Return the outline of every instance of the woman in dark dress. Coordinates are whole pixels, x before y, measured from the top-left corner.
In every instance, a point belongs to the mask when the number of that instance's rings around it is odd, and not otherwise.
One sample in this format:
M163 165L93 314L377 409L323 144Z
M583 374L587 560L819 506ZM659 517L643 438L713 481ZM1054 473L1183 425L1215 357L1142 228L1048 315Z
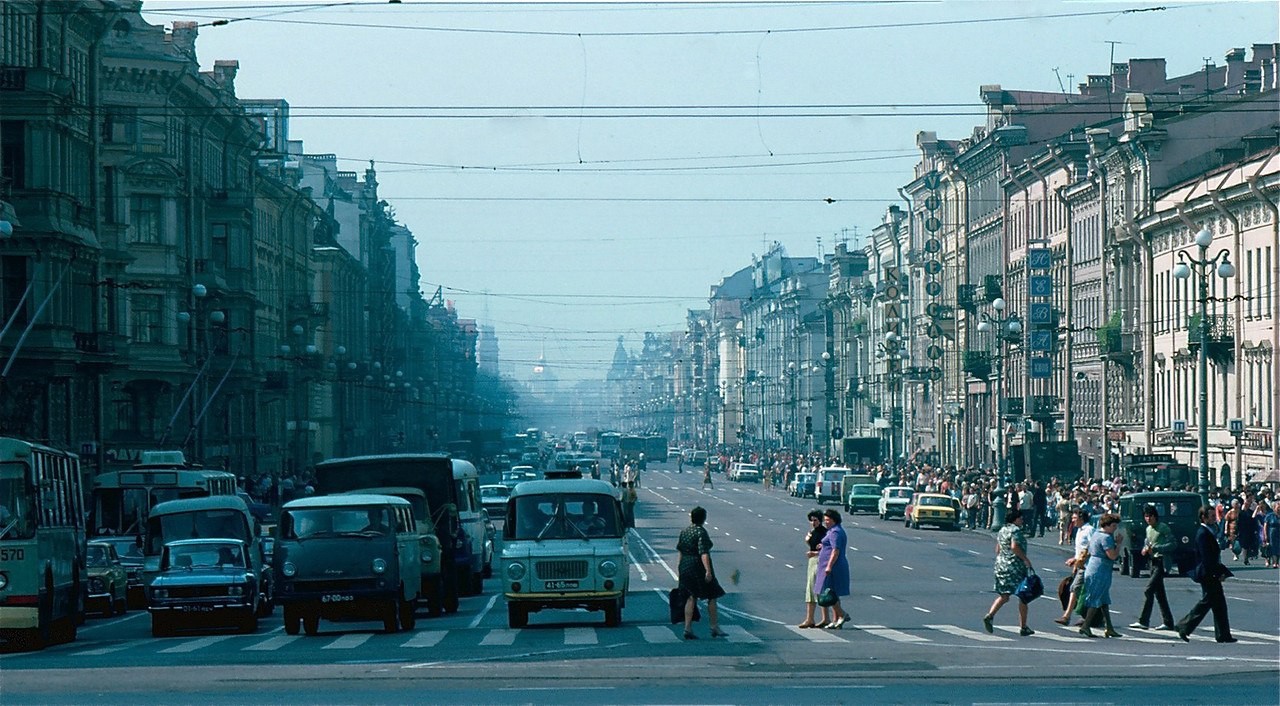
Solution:
M829 629L841 629L847 620L847 615L838 598L850 595L850 570L846 554L847 550L847 536L842 527L842 518L839 512L833 509L826 509L823 514L823 521L826 532L821 541L817 561L817 574L813 588L815 596L829 588L838 599L831 607L836 620L825 627Z
M726 594L715 577L709 552L712 546L711 539L703 526L706 518L706 509L696 506L690 513L691 525L682 531L676 544L679 552L678 584L687 596L684 615L684 639L689 640L696 639L692 626L695 603L697 599L707 599L710 630L711 637L723 637L728 634L718 628L717 599Z

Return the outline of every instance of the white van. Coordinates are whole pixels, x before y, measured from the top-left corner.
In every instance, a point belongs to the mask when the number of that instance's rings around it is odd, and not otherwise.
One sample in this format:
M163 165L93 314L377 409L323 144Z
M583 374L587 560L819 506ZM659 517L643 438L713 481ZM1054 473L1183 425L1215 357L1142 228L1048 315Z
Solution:
M457 488L459 521L468 541L470 552L470 581L468 594L477 595L483 592L483 577L486 572L485 561L485 544L487 531L484 520L486 515L479 495L479 474L474 465L468 461L454 458L452 462L453 476Z
M839 504L843 502L842 493L842 482L845 475L852 473L851 469L844 467L823 467L818 470L815 494L818 503L822 504L828 501L833 501Z

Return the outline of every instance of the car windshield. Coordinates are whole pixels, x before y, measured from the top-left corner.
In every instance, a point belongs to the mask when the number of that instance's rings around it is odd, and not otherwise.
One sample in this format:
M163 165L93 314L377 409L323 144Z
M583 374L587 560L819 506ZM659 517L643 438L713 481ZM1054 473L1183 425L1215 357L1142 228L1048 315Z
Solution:
M226 509L193 510L192 511L152 516L149 521L148 540L149 553L153 556L159 553L164 544L173 540L210 538L251 540L250 529L245 515L241 511Z
M123 563L129 563L130 558L141 562L143 556L142 547L138 543L135 537L120 537L108 539L100 538L95 538L95 542L110 544L115 547L117 555Z
M942 506L949 507L951 503L950 499L942 497L924 497L920 499L919 504L923 506Z
M802 473L797 475L797 481L803 483L808 483L813 482L815 478L815 474L809 473Z
M517 498L504 530L507 539L528 540L571 539L583 539L601 537L622 537L623 527L616 511L616 504L612 496L595 493L565 493L553 494L523 495Z
M898 488L900 489L890 489L886 491L886 498L904 499L908 499L912 497L913 491L909 489Z
M110 547L98 544L88 544L86 552L86 565L89 567L108 567L112 565Z
M836 471L822 472L821 478L823 482L840 482L845 474L844 470L840 470Z
M303 540L318 537L350 536L371 537L385 536L390 533L392 526L389 509L385 506L345 506L341 507L297 508L285 512L281 522L281 537Z
M180 569L209 568L245 568L244 553L238 544L224 543L199 543L186 545L169 545L168 567Z
M480 489L480 494L482 501L487 500L505 500L510 494L510 489L505 486L482 486Z
M852 493L858 495L880 495L880 490L878 485L872 485L858 484L853 486Z
M27 492L25 481L25 464L10 462L0 464L0 537L11 539L26 539L34 536L35 527L33 510L30 496Z

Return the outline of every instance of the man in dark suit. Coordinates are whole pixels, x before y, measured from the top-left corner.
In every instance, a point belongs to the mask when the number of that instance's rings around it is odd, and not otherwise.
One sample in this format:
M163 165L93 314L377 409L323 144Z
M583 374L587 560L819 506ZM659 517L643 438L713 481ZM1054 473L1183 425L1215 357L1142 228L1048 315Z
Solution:
M1198 577L1203 596L1177 625L1177 634L1184 641L1189 641L1189 636L1211 610L1213 614L1216 641L1220 643L1232 643L1238 641L1231 635L1222 579L1233 575L1221 562L1219 545L1216 534L1210 524L1217 518L1213 508L1204 505L1199 512L1200 526L1197 531L1195 540L1198 564L1192 574L1193 578Z

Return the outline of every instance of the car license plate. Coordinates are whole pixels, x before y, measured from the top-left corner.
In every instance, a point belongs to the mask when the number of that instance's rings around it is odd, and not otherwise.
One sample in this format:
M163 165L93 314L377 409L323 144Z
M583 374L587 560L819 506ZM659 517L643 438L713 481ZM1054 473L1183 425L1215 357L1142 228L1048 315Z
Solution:
M322 596L321 601L323 603L341 603L354 601L354 596L347 594L328 594Z
M198 605L184 605L179 607L179 611L187 613L208 613L214 610L212 606Z
M553 590L560 589L575 589L579 587L579 581L575 580L552 580L544 583L545 588Z

